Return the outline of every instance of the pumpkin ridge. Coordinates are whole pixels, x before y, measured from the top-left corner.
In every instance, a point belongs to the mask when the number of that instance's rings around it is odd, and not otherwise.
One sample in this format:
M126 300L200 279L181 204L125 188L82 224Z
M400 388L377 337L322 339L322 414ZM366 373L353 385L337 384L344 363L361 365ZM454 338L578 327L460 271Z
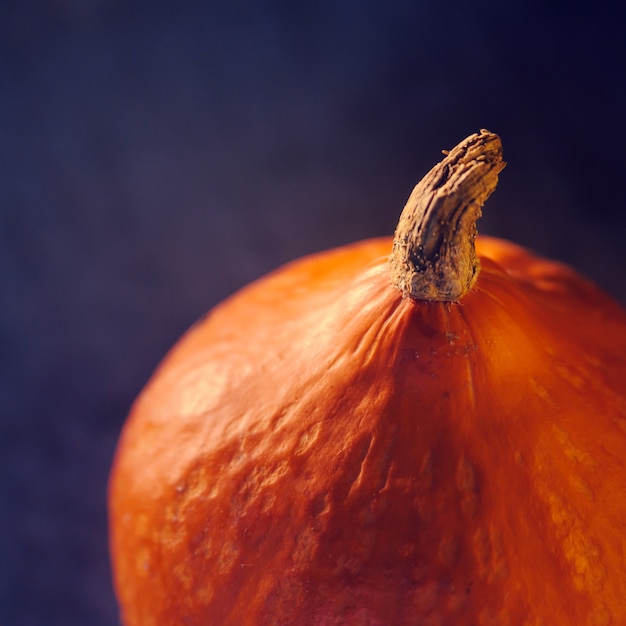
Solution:
M468 394L471 407L475 408L477 401L477 386L475 381L476 379L473 368L472 353L478 349L478 344L475 339L473 330L465 314L462 306L457 306L455 310L463 325L469 339L469 341L466 345L465 349L466 353Z

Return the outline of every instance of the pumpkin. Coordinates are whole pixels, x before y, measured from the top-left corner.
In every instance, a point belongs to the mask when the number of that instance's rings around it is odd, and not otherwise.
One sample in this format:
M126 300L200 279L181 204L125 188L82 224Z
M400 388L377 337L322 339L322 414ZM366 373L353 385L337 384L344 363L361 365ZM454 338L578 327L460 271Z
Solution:
M110 541L116 591L126 626L367 625L626 625L626 313L615 301L570 269L505 241L476 236L475 222L504 165L499 137L483 130L460 143L417 185L403 212L394 238L368 240L297 260L243 289L194 325L166 357L134 405L119 442L110 483Z

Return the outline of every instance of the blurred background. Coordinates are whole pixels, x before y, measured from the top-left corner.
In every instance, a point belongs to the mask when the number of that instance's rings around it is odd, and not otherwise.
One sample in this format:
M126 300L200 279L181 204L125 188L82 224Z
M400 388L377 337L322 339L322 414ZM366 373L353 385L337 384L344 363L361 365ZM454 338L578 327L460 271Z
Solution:
M107 552L106 485L116 440L132 401L169 347L198 317L233 291L291 258L366 237L390 234L413 184L440 158L442 151L483 126L502 135L508 165L479 225L481 232L506 237L575 266L626 304L626 262L624 197L626 129L626 59L621 19L595 4L489 0L472 2L318 0L311 2L112 0L4 0L0 6L0 410L0 623L15 626L113 626L118 623Z

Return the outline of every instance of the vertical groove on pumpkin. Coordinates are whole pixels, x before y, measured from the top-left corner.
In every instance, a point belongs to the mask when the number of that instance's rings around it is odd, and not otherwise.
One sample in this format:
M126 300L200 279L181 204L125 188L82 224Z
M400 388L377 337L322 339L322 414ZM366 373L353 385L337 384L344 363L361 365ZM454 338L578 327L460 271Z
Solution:
M477 403L475 377L472 362L472 353L478 345L475 339L473 331L463 312L463 307L456 307L458 315L466 331L469 341L466 351L467 374L468 394L472 409L475 409Z
M483 204L496 187L499 173L504 167L501 142L498 136L485 129L465 139L449 152L444 152L445 158L428 172L413 190L402 213L395 233L390 264L391 283L405 296L417 300L446 301L451 302L458 301L471 289L479 273L480 264L475 251L476 221L480 217Z

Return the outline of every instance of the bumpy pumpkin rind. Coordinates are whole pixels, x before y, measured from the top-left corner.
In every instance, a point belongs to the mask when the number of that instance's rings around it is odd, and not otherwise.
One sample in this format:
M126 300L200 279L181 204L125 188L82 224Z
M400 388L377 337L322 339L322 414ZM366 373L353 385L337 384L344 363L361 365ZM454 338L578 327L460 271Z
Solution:
M538 258L514 245L481 237L476 243L482 271L472 291L459 303L418 303L403 298L389 283L386 266L392 240L372 240L306 258L285 267L236 294L195 325L166 358L133 407L119 445L110 486L111 547L117 592L126 626L213 625L452 624L625 624L626 612L626 315L616 303L565 267Z

